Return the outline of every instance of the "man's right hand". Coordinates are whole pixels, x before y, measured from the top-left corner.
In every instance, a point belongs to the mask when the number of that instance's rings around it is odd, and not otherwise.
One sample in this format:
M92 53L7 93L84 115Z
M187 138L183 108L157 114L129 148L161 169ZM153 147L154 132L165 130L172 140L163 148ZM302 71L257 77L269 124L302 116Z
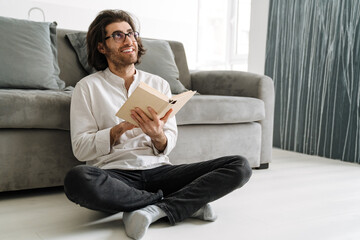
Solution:
M113 146L120 137L121 135L127 131L132 129L136 127L135 126L128 122L124 121L120 123L111 128L110 133L110 145Z

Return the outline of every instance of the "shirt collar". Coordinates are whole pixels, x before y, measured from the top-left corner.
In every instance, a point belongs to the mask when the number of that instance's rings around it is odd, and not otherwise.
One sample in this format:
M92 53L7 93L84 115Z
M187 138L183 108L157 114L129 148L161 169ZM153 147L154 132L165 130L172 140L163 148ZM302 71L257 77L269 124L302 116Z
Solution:
M104 73L106 77L106 79L110 80L111 81L115 81L124 85L125 81L124 79L111 72L112 71L108 68L107 67L104 71Z
M107 80L108 81L112 81L110 82L121 84L123 87L125 84L125 80L117 75L111 72L111 71L108 67L103 71ZM136 88L139 84L140 80L139 75L139 70L135 69L134 79L131 85L130 86L128 93L128 95L129 97Z

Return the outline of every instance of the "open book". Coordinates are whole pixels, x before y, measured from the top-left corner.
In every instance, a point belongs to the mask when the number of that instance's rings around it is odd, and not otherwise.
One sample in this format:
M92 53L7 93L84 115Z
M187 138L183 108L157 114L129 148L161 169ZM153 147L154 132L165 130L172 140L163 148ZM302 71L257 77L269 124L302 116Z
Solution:
M137 87L128 99L122 106L116 114L116 116L138 127L138 124L131 118L131 110L133 110L137 107L141 109L151 119L152 119L151 115L147 108L149 106L153 108L157 113L160 118L164 117L167 112L171 109L173 110L169 118L173 117L197 91L187 91L180 94L174 96L170 99L164 94L144 83L140 82L139 86Z

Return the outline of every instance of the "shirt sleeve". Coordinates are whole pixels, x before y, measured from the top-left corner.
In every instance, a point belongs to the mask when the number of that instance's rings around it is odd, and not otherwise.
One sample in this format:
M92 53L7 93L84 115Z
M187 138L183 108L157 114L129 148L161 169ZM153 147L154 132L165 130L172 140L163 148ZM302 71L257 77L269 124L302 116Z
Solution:
M152 144L155 155L169 155L175 146L177 141L177 136L178 134L176 121L175 116L173 117L168 119L168 120L164 126L164 133L167 138L167 145L163 152L161 152ZM170 99L172 96L169 84L164 80L164 89L163 93L169 97Z
M79 82L76 86L73 92L71 101L70 116L70 125L71 137L73 152L76 158L80 161L88 161L93 160L100 156L107 155L110 151L110 128L99 130L95 119L92 112L97 110L91 108L91 99L90 94L86 85L83 85Z

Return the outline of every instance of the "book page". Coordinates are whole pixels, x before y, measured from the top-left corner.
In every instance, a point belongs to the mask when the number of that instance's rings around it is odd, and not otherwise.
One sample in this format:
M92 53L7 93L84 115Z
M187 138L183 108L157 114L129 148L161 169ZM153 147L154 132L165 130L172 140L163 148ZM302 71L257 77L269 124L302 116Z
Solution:
M167 96L156 89L151 87L145 83L144 82L140 82L138 87L136 88L140 88L152 94L165 101L169 101L169 98Z
M170 117L172 117L185 105L196 92L197 91L189 91L173 96L171 100L172 102L171 107L170 105L169 109L172 108L173 110L173 111L170 115Z

